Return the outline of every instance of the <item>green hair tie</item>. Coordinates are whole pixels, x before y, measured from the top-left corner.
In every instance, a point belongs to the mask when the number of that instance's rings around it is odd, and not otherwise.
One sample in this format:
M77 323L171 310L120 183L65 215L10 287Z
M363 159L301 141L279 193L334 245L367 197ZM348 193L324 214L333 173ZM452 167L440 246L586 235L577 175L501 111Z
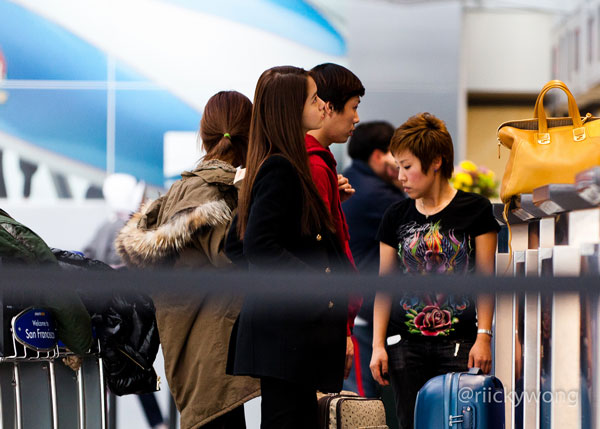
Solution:
M231 141L231 135L228 133L224 133L223 135L224 137L230 139Z

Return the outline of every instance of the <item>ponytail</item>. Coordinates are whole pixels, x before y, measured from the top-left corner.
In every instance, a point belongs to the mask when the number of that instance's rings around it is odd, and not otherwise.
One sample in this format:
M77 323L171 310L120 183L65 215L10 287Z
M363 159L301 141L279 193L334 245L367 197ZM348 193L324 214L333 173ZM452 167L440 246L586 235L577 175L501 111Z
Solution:
M202 145L206 153L204 160L217 159L228 163L236 167L245 165L251 114L252 110L252 104L248 98L236 91L221 91L210 98L205 108L200 125L200 136L202 140Z

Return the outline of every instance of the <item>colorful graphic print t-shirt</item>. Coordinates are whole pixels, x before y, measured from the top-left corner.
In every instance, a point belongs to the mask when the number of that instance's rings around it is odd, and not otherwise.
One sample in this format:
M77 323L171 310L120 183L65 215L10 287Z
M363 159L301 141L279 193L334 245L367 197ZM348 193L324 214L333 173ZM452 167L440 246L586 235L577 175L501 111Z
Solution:
M475 237L490 232L497 232L500 228L493 215L492 207L489 200L477 194L464 192L459 190L451 202L440 212L427 217L416 210L415 200L409 199L393 204L385 213L378 232L378 240L396 249L400 271L404 274L422 275L445 274L468 274L475 270ZM455 339L474 340L476 336L476 305L474 297L452 295L441 293L431 293L418 296L411 296L404 294L393 297L393 301L388 330L388 335L400 334L403 339L409 338L440 337Z

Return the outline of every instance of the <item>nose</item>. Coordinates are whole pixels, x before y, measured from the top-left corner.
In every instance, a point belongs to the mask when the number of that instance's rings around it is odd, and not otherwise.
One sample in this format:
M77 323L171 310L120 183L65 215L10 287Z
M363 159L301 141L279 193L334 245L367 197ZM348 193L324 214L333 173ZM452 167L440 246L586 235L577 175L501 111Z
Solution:
M355 115L353 123L356 125L357 124L360 122L360 118L359 117L358 112L356 112Z
M405 182L406 180L406 175L404 173L402 168L398 168L398 173L397 177L400 182Z
M319 97L317 97L318 110L321 112L322 111L325 109L325 102Z

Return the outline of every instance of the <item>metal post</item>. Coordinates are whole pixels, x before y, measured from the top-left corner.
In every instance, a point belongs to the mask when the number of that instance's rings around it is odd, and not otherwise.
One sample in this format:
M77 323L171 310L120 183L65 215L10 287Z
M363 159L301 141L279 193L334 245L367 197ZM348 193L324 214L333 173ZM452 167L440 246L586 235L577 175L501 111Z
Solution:
M13 378L15 398L15 429L22 429L23 418L22 413L21 390L20 372L19 365L16 361L13 367Z
M584 243L595 243L600 242L600 209L596 208L581 210L576 210L568 213L568 237L569 245L580 245Z
M538 249L529 249L525 251L525 277L538 277Z
M592 336L593 340L592 357L592 372L591 376L592 380L592 404L597 404L600 399L600 327L599 323L600 305L600 298L597 292L594 297L593 305L591 306L592 310L590 315L592 319ZM592 407L592 429L600 429L600 407L596 405Z
M553 247L547 248L538 248L538 275L541 277L548 276L552 276L553 272Z
M78 425L79 429L86 429L86 420L85 397L85 390L83 372L83 364L77 371L78 394Z
M511 242L511 246L513 251L523 251L527 249L529 244L529 228L528 223L523 223L521 224L515 224L511 226L511 233L512 237Z
M581 427L580 398L580 302L578 292L562 292L554 294L552 306L552 331L551 368L552 377L551 386L552 395L551 412L551 429L568 428L576 429ZM542 397L542 401L549 399Z
M553 276L558 277L564 276L573 277L578 277L581 273L581 254L579 246L558 245L553 247Z
M495 376L500 379L504 386L505 392L514 392L515 382L514 363L515 365L515 309L516 303L515 294L511 293L504 293L496 295L496 315L494 359L495 363ZM505 409L505 416L506 428L510 429L514 428L514 404L507 401ZM512 398L509 394L508 399Z
M504 276L511 275L513 271L513 263L512 259L508 253L497 253L496 256L495 267L496 265L496 276Z
M55 369L55 364L54 360L50 360L48 364L49 364L49 374L51 405L52 427L54 429L58 429L59 427L58 407L57 396L56 380Z
M541 299L539 293L525 293L523 345L524 350L523 385L523 429L538 429L540 420L539 411L540 376L541 366Z
M513 277L524 277L526 273L525 270L525 255L526 251L520 250L513 252L513 260L514 258L513 267Z
M555 221L554 217L549 217L540 219L539 224L539 248L552 248L555 243Z
M100 357L97 359L99 378L100 399L101 403L101 429L107 429L107 403L105 383L104 374L103 361Z
M1 384L0 387L0 429L5 429L4 424L4 408L3 404L4 400L3 396L4 394L3 389ZM1 356L0 358L0 366L3 362ZM1 265L1 260L0 263Z

